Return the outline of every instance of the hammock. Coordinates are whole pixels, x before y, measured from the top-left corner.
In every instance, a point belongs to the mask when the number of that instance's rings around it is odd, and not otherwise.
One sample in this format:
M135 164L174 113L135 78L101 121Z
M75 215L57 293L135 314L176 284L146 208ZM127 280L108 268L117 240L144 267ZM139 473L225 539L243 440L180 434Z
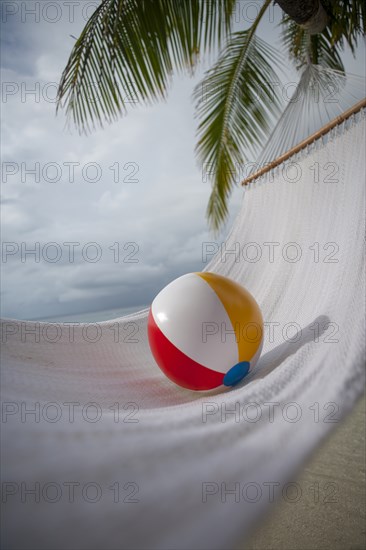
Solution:
M206 268L242 283L258 299L266 324L263 353L255 371L230 391L192 393L176 386L163 376L151 357L146 336L147 311L95 325L52 324L3 320L3 470L3 534L5 547L63 549L226 549L235 545L283 492L288 490L300 468L332 428L349 412L363 391L365 342L364 300L365 154L365 101L323 135L255 178L245 188L241 210L226 241Z

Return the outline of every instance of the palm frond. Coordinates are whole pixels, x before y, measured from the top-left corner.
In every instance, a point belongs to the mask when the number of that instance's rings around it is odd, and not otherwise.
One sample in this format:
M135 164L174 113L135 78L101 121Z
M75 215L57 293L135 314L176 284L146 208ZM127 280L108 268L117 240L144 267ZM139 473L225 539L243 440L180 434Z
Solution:
M354 55L360 37L365 35L366 31L366 4L365 0L321 0L329 16L329 21L328 26L332 45L339 45L342 50L346 41Z
M311 37L312 62L323 67L324 68L344 72L345 68L339 53L337 47L333 46L329 29L326 28L321 34L313 35Z
M327 68L344 72L344 67L337 48L334 44L328 27L320 34L310 36L304 28L298 25L287 16L285 16L282 21L283 28L282 33L283 42L289 53L290 58L294 61L298 69L308 63L312 63Z
M278 112L279 102L274 92L274 84L280 82L273 67L278 66L278 53L254 34L253 29L234 33L216 64L206 74L205 79L195 88L196 113L200 121L198 128L199 139L196 151L206 173L211 175L212 189L207 211L207 215L212 228L216 230L226 218L228 213L227 202L232 189L235 183L238 170L245 160L245 154L254 151L256 147L264 142L270 127L270 122Z
M82 130L89 130L97 124L112 121L125 112L130 103L151 101L165 97L172 71L193 70L200 54L218 44L230 31L235 0L103 0L87 23L73 49L61 78L58 94L58 108L65 105L67 116Z

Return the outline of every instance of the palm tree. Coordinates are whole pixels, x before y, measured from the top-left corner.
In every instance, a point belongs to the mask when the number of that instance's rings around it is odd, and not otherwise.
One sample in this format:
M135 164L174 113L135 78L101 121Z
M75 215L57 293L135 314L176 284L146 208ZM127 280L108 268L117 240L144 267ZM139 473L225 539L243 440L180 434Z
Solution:
M90 18L73 48L59 86L58 107L65 106L68 118L82 131L89 131L97 125L113 121L126 112L132 97L139 102L150 103L166 97L169 82L174 72L192 72L207 52L219 53L217 60L194 91L197 116L199 120L196 152L201 162L210 166L212 189L207 211L209 221L216 230L228 215L227 201L235 182L235 164L245 162L246 155L263 142L269 131L269 121L280 115L280 102L272 83L278 80L277 72L280 67L277 52L257 35L257 30L272 0L264 0L252 24L246 30L232 31L236 0L103 0ZM365 0L277 0L284 11L282 22L284 44L298 68L311 63L344 72L340 53L346 42L353 51L365 30Z

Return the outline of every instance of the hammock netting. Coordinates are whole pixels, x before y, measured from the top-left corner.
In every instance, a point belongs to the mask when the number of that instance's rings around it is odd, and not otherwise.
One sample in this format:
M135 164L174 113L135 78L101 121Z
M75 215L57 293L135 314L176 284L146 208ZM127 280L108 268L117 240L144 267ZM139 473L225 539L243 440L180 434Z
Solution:
M365 109L360 110L316 142L245 187L241 210L226 241L206 269L240 282L254 295L262 310L266 326L262 356L254 372L230 390L195 393L177 387L164 376L154 362L149 349L146 330L147 311L99 324L99 328L80 324L70 329L70 325L3 320L2 394L3 398L3 485L6 495L3 518L5 546L9 548L96 549L228 549L242 539L271 505L272 495L276 498L332 428L350 411L364 388L365 324L364 314L365 144Z

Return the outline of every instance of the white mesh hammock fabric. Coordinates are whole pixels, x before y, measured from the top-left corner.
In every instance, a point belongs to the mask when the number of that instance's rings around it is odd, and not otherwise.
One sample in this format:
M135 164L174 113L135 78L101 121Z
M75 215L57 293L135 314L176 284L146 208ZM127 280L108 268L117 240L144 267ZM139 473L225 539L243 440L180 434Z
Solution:
M99 324L101 333L97 339L93 327L59 325L3 320L3 386L3 535L6 548L91 549L228 549L244 536L277 496L322 439L353 406L364 387L365 322L364 318L365 138L365 109L286 162L250 184L245 190L241 210L226 243L206 269L233 278L250 290L260 305L267 326L262 356L254 372L233 389L199 394L181 389L166 379L155 364L149 350L146 332L147 312Z

